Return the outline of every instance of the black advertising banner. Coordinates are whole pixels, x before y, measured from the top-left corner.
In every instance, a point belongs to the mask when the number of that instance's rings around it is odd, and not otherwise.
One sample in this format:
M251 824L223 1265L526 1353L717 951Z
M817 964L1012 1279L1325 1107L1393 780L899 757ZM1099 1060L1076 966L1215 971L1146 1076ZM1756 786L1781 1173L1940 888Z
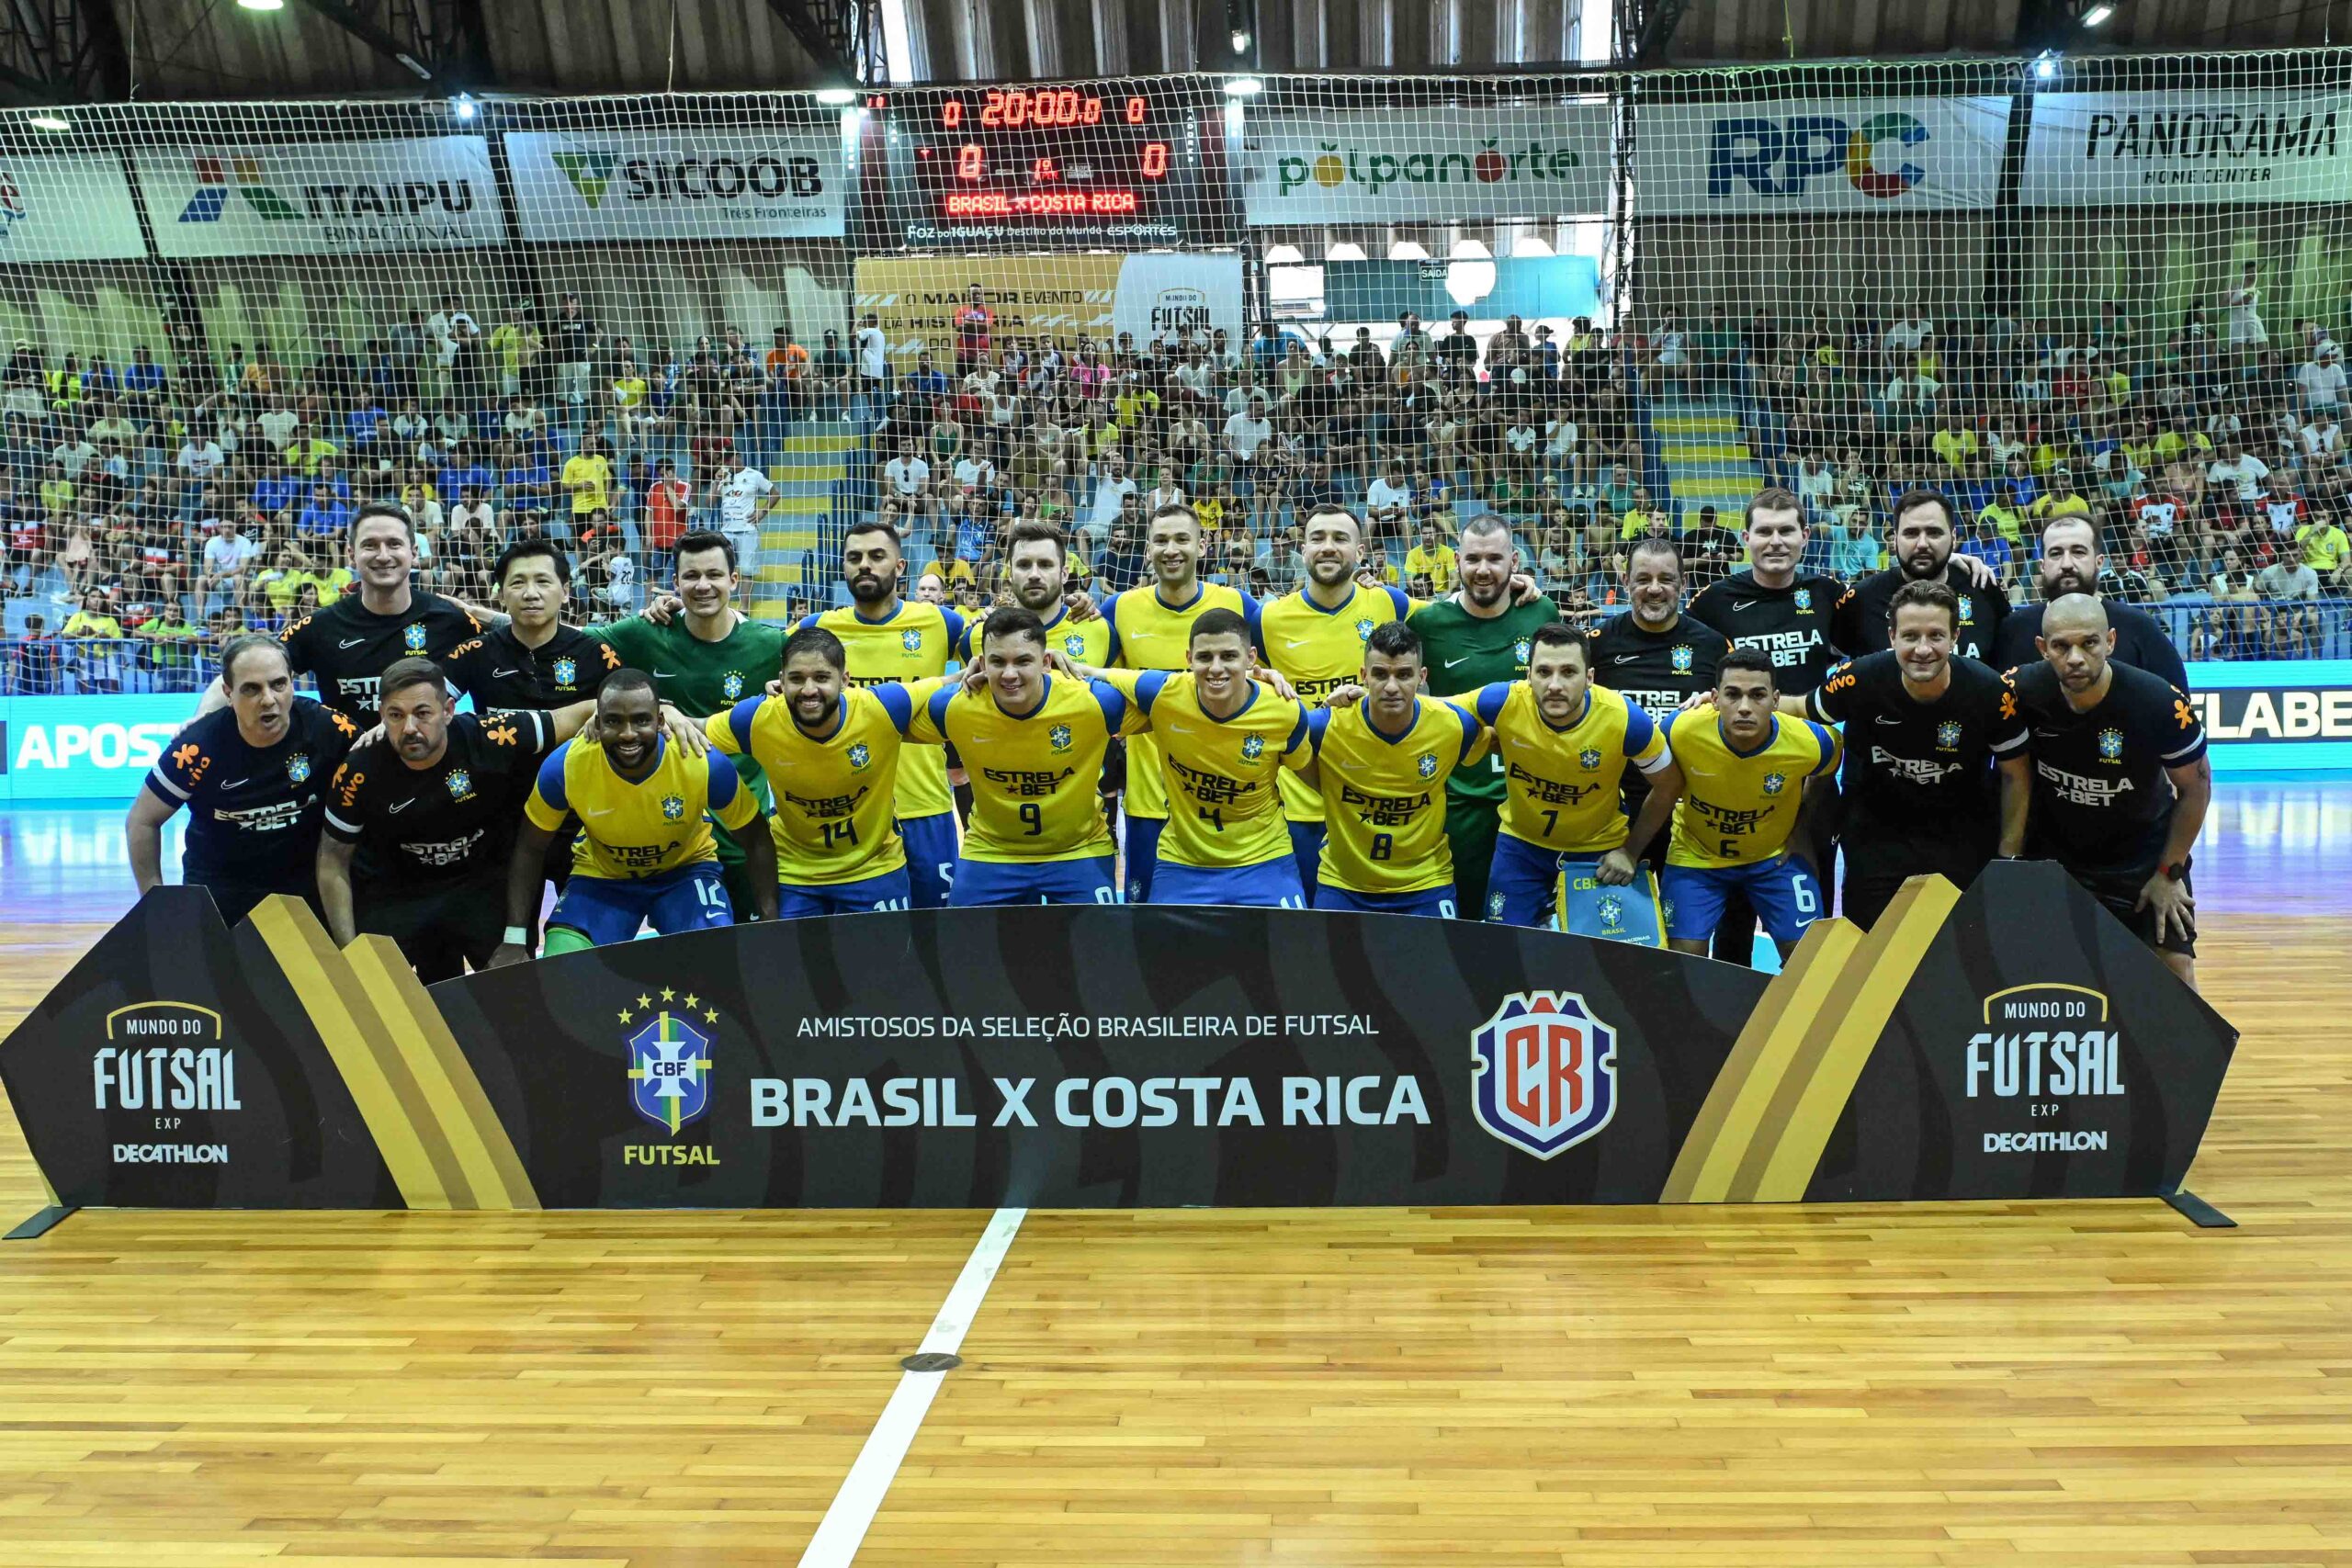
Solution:
M2225 1021L2056 865L2047 863L1995 863L1959 901L1914 970L1804 1191L1806 1199L2095 1197L2177 1191L2203 1135L2236 1037Z
M749 926L616 945L421 988L380 937L338 953L302 905L269 900L232 937L200 891L151 894L0 1047L0 1072L40 1164L65 1202L176 1206L913 1207L1625 1203L2151 1195L2177 1190L2204 1133L2235 1034L2053 865L1996 864L1966 896L1930 877L1909 884L1871 933L1822 920L1779 977L1628 944L1486 924L1282 910L1055 908L891 913Z
M328 1052L253 923L231 934L204 889L158 887L116 925L18 1026L0 1051L0 1077L42 1173L65 1205L397 1208L402 1201Z
M433 992L547 1206L1114 1206L1633 1202L1651 1201L1767 977L1663 952L1501 926L1312 912L1044 908L846 917L639 942L445 983Z

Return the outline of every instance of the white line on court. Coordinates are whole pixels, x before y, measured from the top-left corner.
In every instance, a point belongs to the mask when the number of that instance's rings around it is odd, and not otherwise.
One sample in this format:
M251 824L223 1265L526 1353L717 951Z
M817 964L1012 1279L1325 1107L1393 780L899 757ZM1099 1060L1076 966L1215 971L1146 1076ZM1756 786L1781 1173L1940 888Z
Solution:
M845 1568L851 1563L946 1373L905 1371L799 1561L799 1568ZM919 1353L956 1353L1027 1212L1023 1208L1002 1208L994 1213L919 1348Z

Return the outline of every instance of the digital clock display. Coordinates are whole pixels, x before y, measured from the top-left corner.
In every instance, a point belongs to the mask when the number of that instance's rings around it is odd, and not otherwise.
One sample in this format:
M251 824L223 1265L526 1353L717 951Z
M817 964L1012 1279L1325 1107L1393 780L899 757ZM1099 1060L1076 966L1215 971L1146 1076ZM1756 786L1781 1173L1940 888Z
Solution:
M1187 237L1186 206L1196 204L1201 164L1198 109L1193 105L1119 86L1068 85L895 94L891 96L893 222L904 243L1072 243L1148 246L1175 243Z

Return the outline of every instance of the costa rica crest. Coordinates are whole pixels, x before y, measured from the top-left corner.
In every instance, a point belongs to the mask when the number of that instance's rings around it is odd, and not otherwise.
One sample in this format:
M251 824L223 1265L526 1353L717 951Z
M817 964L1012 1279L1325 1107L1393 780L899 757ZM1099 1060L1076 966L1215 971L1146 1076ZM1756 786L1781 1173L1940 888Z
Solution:
M553 665L553 678L559 689L571 690L576 686L578 669L576 660L569 656L556 659Z
M1776 771L1766 774L1762 781L1762 793L1768 796L1780 795L1785 787L1785 775Z
M427 646L427 636L425 628L422 623L413 623L403 629L402 637L404 649L411 654L422 654Z
M1609 1124L1616 1106L1616 1030L1593 1015L1580 994L1558 991L1512 993L1472 1036L1473 1109L1479 1124L1493 1136L1544 1161L1597 1134Z
M673 821L683 820L685 814L683 797L673 795L663 795L661 801L661 810L665 820Z
M712 1073L712 1040L678 1013L662 1010L628 1039L631 1104L643 1118L674 1134L685 1123L702 1117L709 1107Z

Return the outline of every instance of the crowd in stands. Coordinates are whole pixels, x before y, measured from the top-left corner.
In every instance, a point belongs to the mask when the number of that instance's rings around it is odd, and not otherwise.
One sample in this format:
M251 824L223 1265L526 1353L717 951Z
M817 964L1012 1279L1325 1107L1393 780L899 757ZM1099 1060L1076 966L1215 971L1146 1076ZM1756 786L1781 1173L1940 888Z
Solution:
M1480 511L1517 520L1527 569L1571 616L1599 618L1619 603L1623 551L1645 532L1680 539L1694 588L1740 565L1739 518L1676 501L1653 415L1702 399L1736 413L1762 484L1796 491L1815 525L1807 566L1849 580L1881 568L1892 499L1922 483L1953 499L1962 545L2022 597L2041 525L2079 514L2101 529L2116 598L2209 598L2192 658L2307 652L2323 599L2347 586L2344 353L2312 320L2272 337L2251 266L2237 288L2172 321L2148 321L2109 301L2081 321L1934 320L1924 308L1784 321L1769 307L1558 332L1512 317L1481 338L1461 312L1438 331L1406 314L1393 332L1262 324L1245 341L1181 330L1157 342L1032 336L1002 328L977 286L948 338L907 358L871 316L805 344L781 327L757 350L740 326L674 349L605 333L573 295L547 313L519 301L487 328L455 297L351 349L332 334L293 355L267 343L225 344L217 365L168 370L141 345L125 364L17 343L0 377L0 513L16 690L52 689L61 655L34 646L50 637L135 645L143 669L175 671L236 629L277 626L350 586L342 537L357 502L390 497L414 515L424 586L486 603L488 566L509 542L544 535L571 553L575 616L628 614L665 574L668 547L688 528L716 525L734 539L751 583L784 438L809 420L844 421L867 445L844 507L899 524L926 594L979 605L998 593L1010 525L1042 517L1069 534L1073 576L1100 595L1148 580L1147 519L1159 504L1185 501L1205 524L1204 576L1273 596L1299 583L1298 519L1328 501L1363 513L1369 571L1420 596L1452 589L1458 527Z

